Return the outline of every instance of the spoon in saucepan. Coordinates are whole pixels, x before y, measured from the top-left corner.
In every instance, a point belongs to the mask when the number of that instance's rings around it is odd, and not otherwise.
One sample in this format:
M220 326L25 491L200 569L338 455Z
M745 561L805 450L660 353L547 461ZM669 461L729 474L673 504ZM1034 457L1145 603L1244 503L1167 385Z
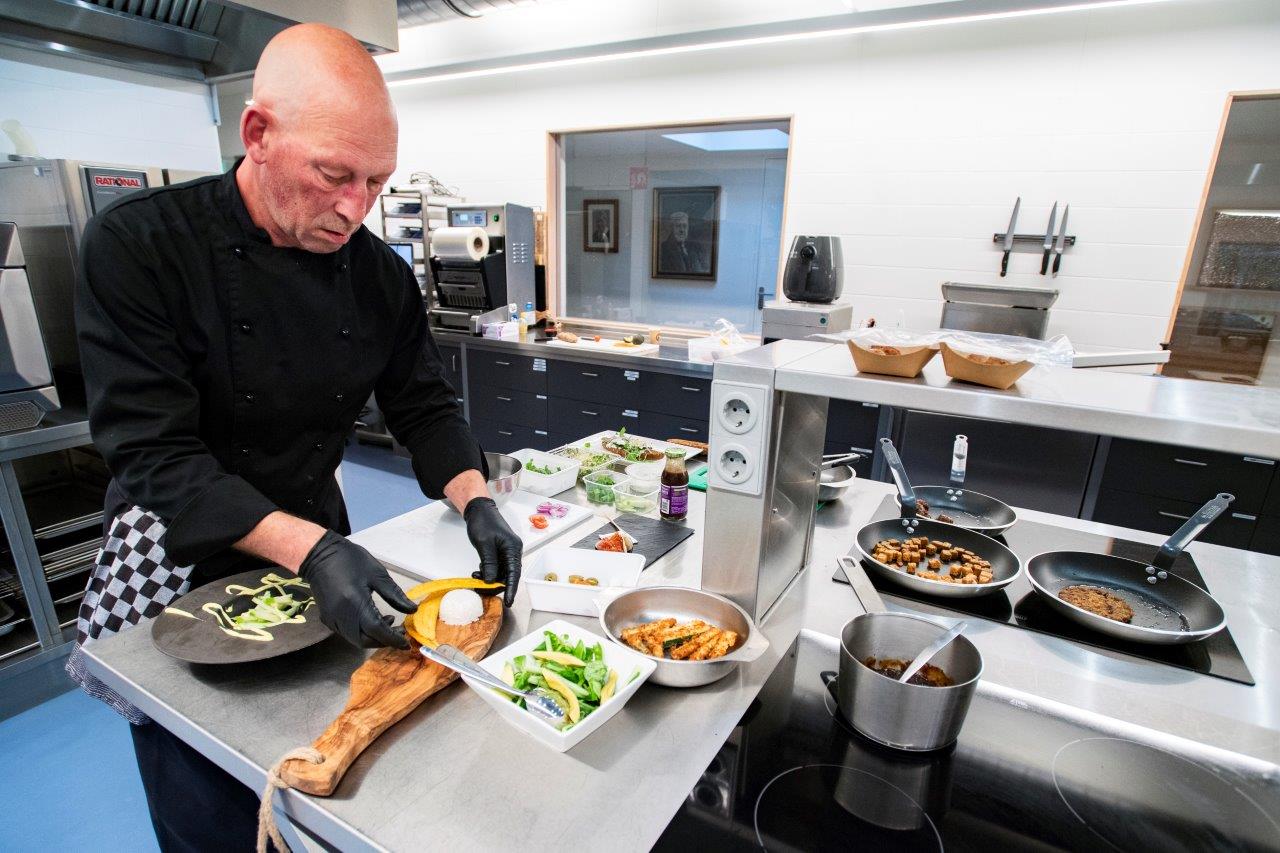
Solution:
M961 621L945 634L940 637L915 656L898 680L903 683L907 682L929 662L934 656L948 645L956 638L961 635L967 626L967 622Z

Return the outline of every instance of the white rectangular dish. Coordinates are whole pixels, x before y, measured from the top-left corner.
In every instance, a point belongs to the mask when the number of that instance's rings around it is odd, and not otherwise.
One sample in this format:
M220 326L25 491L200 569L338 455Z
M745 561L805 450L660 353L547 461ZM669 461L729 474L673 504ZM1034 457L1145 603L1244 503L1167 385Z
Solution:
M567 751L598 729L619 712L630 698L656 669L656 661L562 620L554 620L535 631L492 653L478 663L480 667L500 679L504 664L520 655L528 655L543 642L547 631L567 636L574 641L581 640L587 647L599 643L603 649L603 662L618 673L618 684L614 696L580 722L563 732L514 703L511 698L464 675L463 680L505 720L558 752Z
M599 613L594 601L607 589L636 588L647 559L641 554L598 551L555 546L542 549L523 571L523 585L528 588L532 609L581 616L594 617ZM598 586L571 584L567 579L572 575L595 578L600 582ZM558 581L543 580L548 572L557 575Z
M674 448L683 452L686 460L693 458L702 452L700 449L671 443L628 433L630 438L643 442L651 446L656 450L665 454L667 449ZM592 435L563 446L566 447L585 447L589 442L592 448L598 449L602 448L603 441L617 435L618 430L607 430ZM618 456L618 460L625 457Z
M599 352L608 352L616 354L638 356L658 353L660 348L658 344L647 343L636 345L621 345L621 341L617 339L603 339L598 342L589 337L580 337L578 341L570 343L554 338L548 341L548 345L560 348Z
M549 497L573 488L581 465L578 461L530 448L517 450L510 454L524 465L520 477L520 488L531 493ZM560 469L553 474L545 474L530 470L527 465L531 460L535 465L553 470Z
M469 575L479 567L479 558L469 539L463 517L445 506L443 500L430 504L356 533L348 538L366 549L376 558L415 578L428 580ZM536 549L587 519L593 514L591 510L565 501L558 501L523 491L516 491L501 509L503 517L522 540L526 557ZM537 514L537 505L548 500L568 506L568 513L559 519L548 516L549 524L545 529L534 528L528 517Z

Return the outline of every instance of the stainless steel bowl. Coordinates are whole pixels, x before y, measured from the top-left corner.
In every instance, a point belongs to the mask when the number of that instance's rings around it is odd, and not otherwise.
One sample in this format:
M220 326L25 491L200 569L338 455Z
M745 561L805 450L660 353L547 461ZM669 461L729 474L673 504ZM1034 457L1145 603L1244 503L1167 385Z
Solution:
M713 593L684 587L656 586L629 590L601 604L600 623L607 637L623 646L620 633L626 628L660 619L671 617L683 622L697 619L738 634L738 642L726 656L706 661L686 661L655 658L658 666L649 681L672 687L694 687L708 684L726 676L740 663L750 662L761 656L768 647L768 641L746 613L729 599Z
M875 741L894 748L912 751L926 751L942 748L957 740L983 668L982 659L976 647L962 634L930 660L956 682L948 688L903 683L876 672L861 662L868 657L909 660L950 629L930 620L900 613L866 613L851 620L842 631L837 693L840 709L855 729Z
M843 465L823 469L820 474L818 497L818 502L828 502L840 499L856 477L856 472L851 466Z
M522 463L513 456L491 452L484 452L489 470L487 485L490 495L498 507L502 507L511 497L518 488L521 472L523 468ZM443 501L450 510L458 512L455 506L447 499Z

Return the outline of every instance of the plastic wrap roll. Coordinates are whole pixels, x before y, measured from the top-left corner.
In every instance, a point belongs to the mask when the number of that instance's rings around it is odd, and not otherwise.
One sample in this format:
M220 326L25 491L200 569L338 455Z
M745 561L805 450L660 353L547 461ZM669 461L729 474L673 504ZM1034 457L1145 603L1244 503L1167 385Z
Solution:
M451 259L468 259L472 261L479 261L489 253L489 238L485 230L479 227L442 227L432 232L431 243L431 253L437 257Z

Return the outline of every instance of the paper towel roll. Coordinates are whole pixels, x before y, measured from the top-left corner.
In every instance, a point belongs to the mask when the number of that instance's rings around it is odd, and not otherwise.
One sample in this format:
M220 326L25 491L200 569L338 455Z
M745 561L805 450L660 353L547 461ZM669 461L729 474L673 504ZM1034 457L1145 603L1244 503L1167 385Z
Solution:
M433 255L443 258L457 259L461 258L479 261L489 253L489 237L482 227L443 227L432 231L431 250Z

